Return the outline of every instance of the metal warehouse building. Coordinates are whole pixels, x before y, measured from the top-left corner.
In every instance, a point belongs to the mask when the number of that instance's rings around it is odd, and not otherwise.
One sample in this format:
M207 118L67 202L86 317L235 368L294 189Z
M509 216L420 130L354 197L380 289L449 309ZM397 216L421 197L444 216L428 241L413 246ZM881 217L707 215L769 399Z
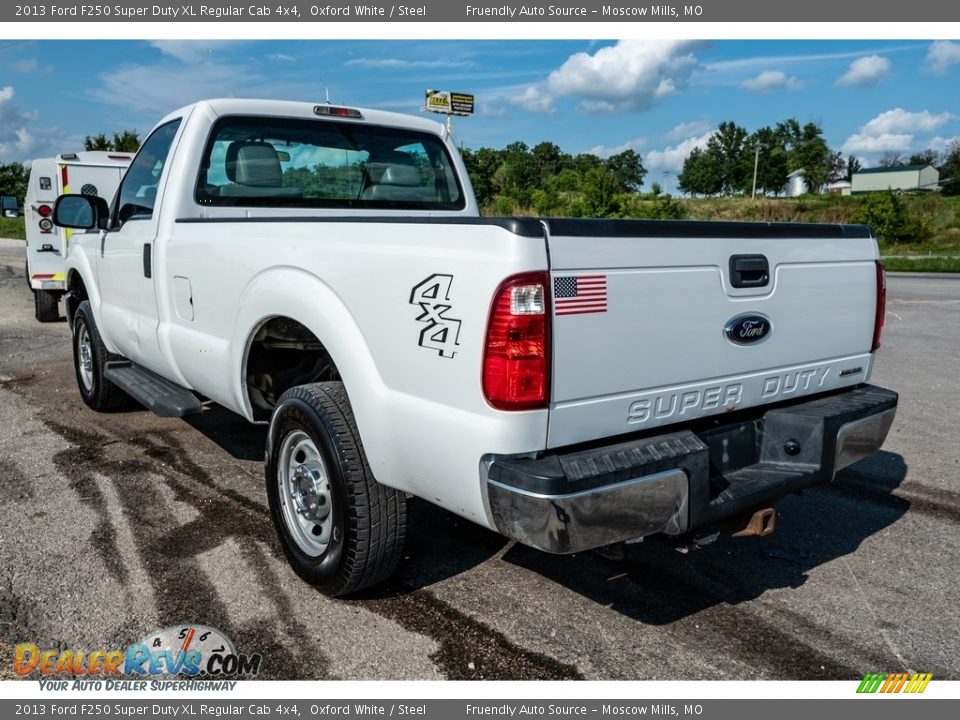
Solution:
M906 166L871 168L854 173L852 177L852 194L867 192L892 190L901 191L938 190L939 173L932 165L910 165Z

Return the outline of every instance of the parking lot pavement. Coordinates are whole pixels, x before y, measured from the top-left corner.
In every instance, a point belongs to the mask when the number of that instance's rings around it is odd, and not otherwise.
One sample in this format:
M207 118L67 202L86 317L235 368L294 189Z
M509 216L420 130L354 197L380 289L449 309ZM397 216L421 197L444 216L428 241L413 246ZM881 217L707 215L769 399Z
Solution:
M866 671L931 671L935 678L960 678L960 409L960 277L890 276L885 342L873 381L901 392L900 412L884 451L844 471L834 485L783 500L773 536L740 540L724 537L704 548L683 554L656 539L630 546L625 560L610 561L591 553L559 558L527 549L422 502L411 502L408 548L395 580L386 588L357 599L333 602L297 579L285 563L267 515L262 472L264 431L216 407L189 421L159 418L141 409L101 416L85 408L76 392L67 324L37 324L23 276L23 245L0 240L0 651L24 641L45 647L122 648L155 629L190 621L220 628L244 651L264 654L263 677L361 679L859 679ZM10 677L8 660L1 661L0 677Z

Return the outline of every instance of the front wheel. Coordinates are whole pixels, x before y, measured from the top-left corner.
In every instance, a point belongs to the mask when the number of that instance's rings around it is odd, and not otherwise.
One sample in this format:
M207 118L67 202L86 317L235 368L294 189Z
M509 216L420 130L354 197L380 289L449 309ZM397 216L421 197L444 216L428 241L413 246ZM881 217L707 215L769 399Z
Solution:
M270 512L286 556L297 575L331 597L344 596L383 582L393 573L402 553L405 534L406 511L404 494L377 483L367 462L347 394L340 382L324 382L292 388L282 395L272 417L267 442L266 487Z
M85 300L78 305L73 324L73 351L76 377L81 396L85 403L95 411L106 412L127 406L131 399L121 389L104 377L105 366L108 361L121 359L108 351L103 343L95 323L89 301Z

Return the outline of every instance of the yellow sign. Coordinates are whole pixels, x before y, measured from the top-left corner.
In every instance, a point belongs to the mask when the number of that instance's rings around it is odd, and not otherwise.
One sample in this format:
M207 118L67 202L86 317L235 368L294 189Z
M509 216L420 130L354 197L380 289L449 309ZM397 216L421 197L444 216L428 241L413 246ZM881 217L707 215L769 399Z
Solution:
M426 107L428 111L452 115L468 116L474 114L474 96L470 94L452 92L448 91L426 90Z

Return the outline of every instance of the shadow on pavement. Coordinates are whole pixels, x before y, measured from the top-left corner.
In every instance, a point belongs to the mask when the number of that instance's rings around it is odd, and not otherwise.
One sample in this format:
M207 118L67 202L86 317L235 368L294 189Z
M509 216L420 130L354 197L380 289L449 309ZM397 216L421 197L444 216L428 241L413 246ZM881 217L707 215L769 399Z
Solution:
M881 451L838 474L833 484L786 497L777 505L777 531L768 537L736 539L723 535L711 545L684 553L676 551L662 536L629 547L624 561L608 561L592 553L553 557L516 544L503 558L544 576L640 622L657 625L668 624L718 604L735 605L758 597L769 589L802 586L806 581L810 570L856 550L864 540L896 522L911 506L910 502L892 493L906 477L907 467L901 456Z
M232 457L239 460L256 461L263 461L268 427L264 425L254 425L241 416L214 403L208 403L202 413L187 416L182 419L220 447Z

